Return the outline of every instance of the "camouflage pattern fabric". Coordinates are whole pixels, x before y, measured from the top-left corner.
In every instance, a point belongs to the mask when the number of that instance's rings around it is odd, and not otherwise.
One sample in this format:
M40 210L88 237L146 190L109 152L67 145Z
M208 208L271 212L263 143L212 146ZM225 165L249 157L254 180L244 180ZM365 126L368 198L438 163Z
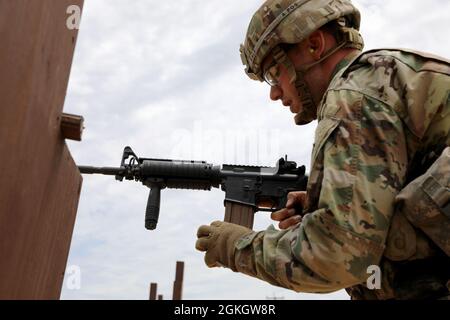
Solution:
M396 211L396 216L402 216L414 226L422 231L448 256L450 256L450 147L447 147L442 154L426 172L407 185L396 197L397 207ZM405 242L405 245L397 244L401 247L406 247L406 242L401 239L402 235L395 235L396 239L392 242ZM410 258L410 256L400 256L401 261ZM413 236L409 243L414 244L415 239ZM402 250L404 255L406 250ZM414 251L410 250L412 255Z
M313 149L307 201L302 222L286 230L277 230L272 226L264 231L251 233L236 243L235 260L238 271L279 286L302 292L324 293L346 288L354 298L367 299L378 299L409 298L396 289L396 274L402 266L384 256L395 207L395 199L410 178L414 164L425 160L432 151L440 152L450 144L450 63L429 55L403 50L377 50L363 53L345 66L340 64L317 111L318 121ZM436 249L423 235L412 249L408 259L421 262L423 258L438 255ZM371 265L379 265L383 274L381 290L369 290L364 286L368 277L367 268Z

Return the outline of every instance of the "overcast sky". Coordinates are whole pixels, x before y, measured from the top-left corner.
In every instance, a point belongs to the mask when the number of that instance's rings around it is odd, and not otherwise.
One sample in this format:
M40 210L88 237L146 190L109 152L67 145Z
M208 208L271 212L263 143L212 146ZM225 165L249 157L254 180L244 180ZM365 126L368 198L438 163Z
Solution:
M140 157L204 160L216 164L229 163L273 166L278 158L287 154L289 159L309 167L315 123L303 127L295 126L292 114L279 103L269 101L269 86L247 79L239 55L239 44L243 41L249 20L262 1L183 0L171 1L137 0L86 0L75 53L64 111L85 116L85 127L82 143L68 142L73 157L79 165L119 166L124 145L130 145ZM112 176L84 176L68 264L71 271L75 265L81 272L81 288L73 290L66 280L62 292L62 299L148 299L150 282L158 282L158 294L163 294L165 299L171 299L176 260L185 262L183 299L264 299L275 296L287 299L349 299L344 290L327 295L298 294L225 269L207 268L203 261L204 254L194 250L197 227L224 218L223 192L216 189L212 191L162 190L160 218L157 230L148 232L144 227L144 213L149 189L135 182L117 182ZM362 15L362 32L367 49L401 47L427 51L449 58L450 46L448 41L450 0L383 0L354 0ZM267 213L257 213L254 230L263 230L271 223Z

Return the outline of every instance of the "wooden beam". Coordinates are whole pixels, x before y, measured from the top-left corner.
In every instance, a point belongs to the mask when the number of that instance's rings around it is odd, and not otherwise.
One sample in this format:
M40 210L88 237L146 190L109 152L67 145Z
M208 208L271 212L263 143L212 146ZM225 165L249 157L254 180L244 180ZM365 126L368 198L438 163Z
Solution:
M84 128L84 118L81 116L71 114L63 113L61 117L61 132L64 139L68 139L77 141L81 141Z

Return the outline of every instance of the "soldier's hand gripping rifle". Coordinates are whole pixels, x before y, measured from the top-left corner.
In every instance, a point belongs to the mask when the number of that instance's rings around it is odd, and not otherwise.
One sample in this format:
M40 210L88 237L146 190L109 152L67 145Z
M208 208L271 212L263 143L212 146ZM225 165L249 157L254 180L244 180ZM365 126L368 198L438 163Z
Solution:
M160 190L166 188L204 190L211 190L211 187L220 187L225 193L225 221L252 228L254 213L258 211L275 211L285 207L288 192L305 190L307 181L304 166L298 167L295 162L280 158L277 163L276 167L268 167L233 165L216 166L203 161L184 161L160 159L138 158L130 147L125 147L123 153L120 167L102 167L78 166L80 172L84 174L94 174L115 175L116 180L122 181L123 179L139 181L150 188L145 217L145 227L150 230L155 229L158 221L160 205Z

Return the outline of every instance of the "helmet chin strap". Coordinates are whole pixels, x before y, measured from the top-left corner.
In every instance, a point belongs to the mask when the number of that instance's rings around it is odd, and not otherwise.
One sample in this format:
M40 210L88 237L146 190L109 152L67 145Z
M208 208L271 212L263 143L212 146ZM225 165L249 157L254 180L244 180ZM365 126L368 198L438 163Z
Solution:
M297 125L304 125L309 123L316 119L316 104L315 104L308 86L304 79L304 73L299 71L296 75L295 87L296 87L301 104L301 110L295 115L294 120Z
M304 78L305 74L313 67L319 64L339 50L347 44L343 41L341 44L329 50L318 60L300 67L296 69L291 59L287 56L286 52L279 47L275 47L273 51L273 56L276 62L283 65L288 72L290 77L290 82L294 83L303 108L295 115L294 120L297 125L302 125L310 123L317 118L317 107L314 101L309 87Z
M342 48L347 43L341 43L341 44L327 51L322 58L312 63L302 66L295 70L295 85L302 105L302 109L295 115L294 120L297 125L302 125L307 124L311 122L317 118L317 106L313 99L311 92L308 85L304 79L304 75L313 67L323 61Z

